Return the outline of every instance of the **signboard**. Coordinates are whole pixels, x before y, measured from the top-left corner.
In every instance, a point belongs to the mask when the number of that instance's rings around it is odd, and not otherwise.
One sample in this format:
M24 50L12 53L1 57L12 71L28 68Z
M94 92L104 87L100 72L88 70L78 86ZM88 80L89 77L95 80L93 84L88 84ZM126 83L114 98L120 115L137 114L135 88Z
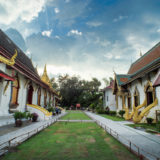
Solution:
M80 104L76 104L76 107L79 108L80 106Z

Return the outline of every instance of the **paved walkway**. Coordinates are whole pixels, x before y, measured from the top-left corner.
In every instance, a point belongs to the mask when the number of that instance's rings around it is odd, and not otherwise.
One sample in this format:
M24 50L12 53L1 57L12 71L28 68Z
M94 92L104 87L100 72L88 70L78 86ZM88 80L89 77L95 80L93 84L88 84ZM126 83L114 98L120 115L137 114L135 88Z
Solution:
M58 120L58 122L96 122L93 120Z
M57 116L54 116L52 119L44 121L37 122L33 123L30 125L19 129L15 131L10 132L2 136L0 136L0 155L1 155L9 150L7 148L10 146L15 146L21 143L35 134L36 134L42 130L58 120L58 119L68 113L63 113Z
M150 160L159 160L156 158L160 158L160 137L138 130L135 129L127 126L122 122L118 122L107 119L103 117L90 112L85 112L88 116L94 120L105 129L109 132L122 143L129 147L130 147L130 145L129 140L132 144L131 145L131 149L136 152L141 154L145 157ZM139 146L139 152L138 150L137 146L138 148Z

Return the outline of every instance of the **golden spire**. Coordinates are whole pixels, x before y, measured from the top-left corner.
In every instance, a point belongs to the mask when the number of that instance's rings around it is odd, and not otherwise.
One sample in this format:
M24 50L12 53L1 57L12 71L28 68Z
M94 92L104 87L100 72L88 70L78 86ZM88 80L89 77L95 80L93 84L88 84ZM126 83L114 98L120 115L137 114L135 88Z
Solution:
M41 80L45 83L51 88L52 88L52 86L49 78L47 72L47 71L46 67L47 69L46 65L45 63L45 65L43 75L41 76Z

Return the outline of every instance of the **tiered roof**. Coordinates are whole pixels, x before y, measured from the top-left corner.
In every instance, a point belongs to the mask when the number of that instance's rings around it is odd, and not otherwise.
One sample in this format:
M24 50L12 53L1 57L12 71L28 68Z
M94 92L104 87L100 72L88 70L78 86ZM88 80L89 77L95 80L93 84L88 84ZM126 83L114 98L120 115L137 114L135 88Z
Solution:
M130 68L127 74L121 75L123 74L115 74L118 85L122 86L126 84L131 82L136 79L142 77L146 74L154 70L159 68L160 66L160 43L158 43L151 49L147 52L140 58L133 63Z
M31 59L25 55L23 51L18 47L17 47L11 39L1 30L0 31L0 55L1 55L6 58L9 59L14 55L16 49L18 53L18 55L15 60L15 64L12 66L11 67L16 70L29 79L30 79L44 88L45 88L51 91L49 85L44 82L41 79L33 65Z

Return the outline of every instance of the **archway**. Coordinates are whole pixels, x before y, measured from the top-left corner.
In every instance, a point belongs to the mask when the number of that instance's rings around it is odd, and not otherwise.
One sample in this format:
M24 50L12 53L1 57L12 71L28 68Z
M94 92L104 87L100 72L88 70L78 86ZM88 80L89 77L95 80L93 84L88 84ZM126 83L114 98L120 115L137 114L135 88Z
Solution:
M31 84L30 84L28 88L28 95L27 102L28 104L32 104L33 92L34 90Z
M153 102L155 98L155 89L153 87L151 82L149 81L148 81L144 89L146 96L147 102L147 106L153 103Z

